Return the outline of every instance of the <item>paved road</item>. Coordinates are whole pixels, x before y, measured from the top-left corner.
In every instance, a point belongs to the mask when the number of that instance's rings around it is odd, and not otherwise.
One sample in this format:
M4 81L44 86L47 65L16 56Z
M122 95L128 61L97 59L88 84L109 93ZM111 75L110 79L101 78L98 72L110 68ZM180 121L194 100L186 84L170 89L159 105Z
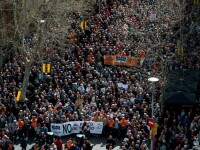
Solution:
M106 150L105 145L105 144L107 140L107 138L99 137L91 137L90 140L92 143L93 144L94 144L93 150ZM31 148L33 145L33 140L29 140L31 141L28 141L28 145L27 150L31 149ZM21 150L20 144L19 140L15 146L15 150ZM120 150L120 142L117 142L116 140L116 145L114 149L115 150ZM67 139L72 138L72 139L75 137L63 137L62 139L63 143L66 143Z

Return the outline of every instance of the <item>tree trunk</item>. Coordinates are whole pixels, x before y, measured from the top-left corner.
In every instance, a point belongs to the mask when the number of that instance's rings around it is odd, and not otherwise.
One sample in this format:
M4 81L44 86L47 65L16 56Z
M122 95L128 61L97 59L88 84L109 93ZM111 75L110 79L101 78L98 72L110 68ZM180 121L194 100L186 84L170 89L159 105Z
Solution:
M24 101L26 97L26 94L28 86L30 74L31 71L32 61L28 62L27 63L25 69L24 77L23 82L22 88L21 92L20 101Z
M27 58L26 61L27 61L26 63L24 76L22 88L21 92L20 101L24 102L23 101L25 100L26 96L26 94L28 86L30 74L32 65L34 62L37 56L37 52L38 52L42 53L43 52L38 49L41 49L41 45L44 45L44 40L42 38L42 34L41 29L38 25L38 41L35 47L31 56L29 57L31 58ZM23 37L24 39L24 36ZM24 48L24 45L23 46ZM24 49L25 51L25 48Z

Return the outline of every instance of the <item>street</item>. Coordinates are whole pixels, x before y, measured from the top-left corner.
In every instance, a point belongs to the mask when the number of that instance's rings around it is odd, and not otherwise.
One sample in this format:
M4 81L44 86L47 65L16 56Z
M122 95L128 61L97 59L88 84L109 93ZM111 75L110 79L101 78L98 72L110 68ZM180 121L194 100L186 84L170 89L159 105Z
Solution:
M107 138L103 137L91 137L91 138L90 140L92 144L94 144L93 150L106 150L106 146L105 148ZM32 148L33 144L33 140L29 140L28 143L27 150L30 150ZM20 143L20 141L18 141L16 145L15 143L15 150L21 150ZM120 150L120 142L117 142L116 140L116 145L114 149L112 150ZM63 137L62 140L64 144L65 142L66 144L66 141L70 138L74 139L73 135L72 137L67 136L69 137ZM63 143L63 147L64 147L64 145Z

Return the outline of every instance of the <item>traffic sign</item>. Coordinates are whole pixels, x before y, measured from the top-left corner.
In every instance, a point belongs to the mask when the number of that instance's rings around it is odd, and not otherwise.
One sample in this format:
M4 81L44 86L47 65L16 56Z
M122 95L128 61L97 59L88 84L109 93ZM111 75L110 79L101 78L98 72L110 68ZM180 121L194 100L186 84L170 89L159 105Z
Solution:
M154 120L151 118L149 118L148 123L148 124L152 129L154 126Z

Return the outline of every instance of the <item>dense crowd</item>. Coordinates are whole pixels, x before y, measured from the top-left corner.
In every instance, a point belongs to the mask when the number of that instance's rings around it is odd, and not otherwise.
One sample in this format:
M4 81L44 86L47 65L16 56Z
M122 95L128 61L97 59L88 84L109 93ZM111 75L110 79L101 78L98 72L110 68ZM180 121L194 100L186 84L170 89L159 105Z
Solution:
M51 73L42 75L40 62L35 62L31 69L30 80L25 101L16 102L17 91L22 87L23 75L25 65L23 56L14 57L5 64L0 74L0 148L7 150L14 149L13 144L20 140L22 149L26 149L27 145L27 139L33 137L37 138L33 147L34 150L53 149L62 150L62 144L66 144L65 150L77 150L81 147L85 150L91 149L91 142L86 138L80 144L70 139L67 143L62 143L62 139L58 136L56 140L49 140L50 123L62 123L70 121L90 121L103 122L103 135L109 137L107 142L106 149L112 150L117 140L122 141L121 146L122 150L147 150L150 145L148 119L152 117L155 123L159 123L158 132L154 139L154 150L164 149L171 150L184 150L188 149L192 146L195 139L200 140L200 122L199 109L195 110L191 109L178 111L166 109L162 115L158 101L161 93L160 86L162 67L158 61L156 48L148 49L149 46L141 43L149 43L149 38L154 45L157 42L150 33L150 37L146 38L146 31L152 32L156 31L156 23L149 19L148 13L153 12L153 1L149 1L107 0L102 3L100 13L98 13L98 6L97 4L95 14L83 19L87 20L87 26L85 30L81 30L78 26L83 18L75 14L77 26L73 24L69 32L73 33L67 37L67 42L70 47L66 47L64 54L60 55L55 51L47 57L51 62ZM107 66L103 64L103 55L123 55L136 57L140 57L142 51L152 58L143 63L144 67L139 68L116 66ZM174 38L165 47L164 55L167 57L176 52L175 47ZM187 60L191 63L184 63L190 69L199 69L199 55L196 55L195 62L187 57ZM168 62L169 69L174 69L183 68L182 58L179 62L172 59ZM160 78L160 82L156 84L155 90L152 89L150 84L147 79L151 75L156 75ZM118 87L118 83L128 84L127 88ZM151 106L152 93L155 97L155 105ZM151 107L154 107L153 117L151 115ZM199 53L198 48L195 46L196 53ZM171 25L166 22L166 26ZM133 40L129 41L131 37Z

